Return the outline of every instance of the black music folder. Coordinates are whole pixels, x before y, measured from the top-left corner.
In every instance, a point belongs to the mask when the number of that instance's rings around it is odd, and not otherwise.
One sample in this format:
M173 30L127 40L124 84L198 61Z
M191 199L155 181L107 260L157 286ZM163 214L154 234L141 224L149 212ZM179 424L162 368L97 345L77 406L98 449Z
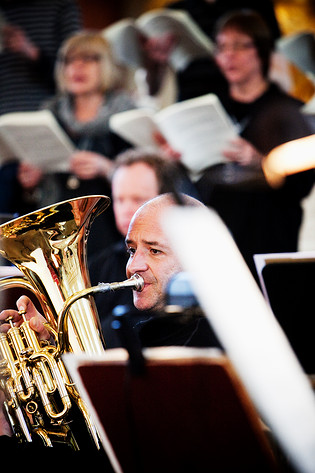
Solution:
M182 347L165 347L144 349L145 367L142 374L133 375L129 369L127 352L122 349L107 350L106 354L100 358L80 357L70 354L64 355L64 361L93 415L105 448L113 458L112 463L116 472L133 473L176 473L193 472L234 473L239 472L258 473L275 471L270 446L261 422L243 386L236 375L229 361L219 350Z
M274 314L286 335L292 347L304 370L308 374L315 374L315 345L314 341L315 327L315 252L294 252L290 253L270 254L260 254L254 256L255 263L262 291Z

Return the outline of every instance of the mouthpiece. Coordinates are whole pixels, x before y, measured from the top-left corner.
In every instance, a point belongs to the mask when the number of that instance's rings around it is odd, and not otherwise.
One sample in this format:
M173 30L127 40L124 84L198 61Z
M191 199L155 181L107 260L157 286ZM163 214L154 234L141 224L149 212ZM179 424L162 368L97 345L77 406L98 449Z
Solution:
M120 282L104 283L99 283L98 285L90 289L94 292L108 292L115 291L119 289L123 289L128 288L139 292L143 290L144 285L144 281L143 278L138 274L136 273L128 279Z
M134 283L134 288L132 288L138 292L140 292L143 290L144 286L144 281L142 277L137 273L136 273L128 280L132 280Z

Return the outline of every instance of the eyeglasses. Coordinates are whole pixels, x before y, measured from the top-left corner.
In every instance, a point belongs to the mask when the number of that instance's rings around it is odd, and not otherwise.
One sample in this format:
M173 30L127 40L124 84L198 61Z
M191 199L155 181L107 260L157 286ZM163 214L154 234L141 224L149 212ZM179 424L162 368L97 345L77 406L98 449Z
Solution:
M72 64L77 61L80 61L85 64L89 64L91 63L100 61L101 58L99 54L78 54L70 56L62 57L61 60L65 65L69 65Z
M243 52L253 48L255 48L255 44L253 42L249 41L247 42L239 42L228 44L216 44L215 47L214 54L219 55L217 54L222 54L230 51L238 53L239 52Z

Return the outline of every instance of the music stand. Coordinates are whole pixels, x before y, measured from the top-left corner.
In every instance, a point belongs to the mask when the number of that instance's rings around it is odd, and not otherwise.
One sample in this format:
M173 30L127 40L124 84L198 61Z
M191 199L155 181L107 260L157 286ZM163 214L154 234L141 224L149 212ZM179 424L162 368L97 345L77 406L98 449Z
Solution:
M292 347L304 370L308 374L315 374L315 348L314 344L315 322L315 300L314 296L315 284L315 252L293 252L291 253L269 254L254 255L254 258L259 279L264 296L269 304L275 316L286 335Z
M272 454L260 421L254 408L227 358L217 350L174 347L144 349L146 363L144 375L132 376L128 366L128 357L125 350L119 349L108 350L105 356L100 359L67 354L63 358L81 393L96 416L105 448L108 439L119 462L124 473L138 472L152 473L213 472L217 473L248 472L266 472L275 471Z

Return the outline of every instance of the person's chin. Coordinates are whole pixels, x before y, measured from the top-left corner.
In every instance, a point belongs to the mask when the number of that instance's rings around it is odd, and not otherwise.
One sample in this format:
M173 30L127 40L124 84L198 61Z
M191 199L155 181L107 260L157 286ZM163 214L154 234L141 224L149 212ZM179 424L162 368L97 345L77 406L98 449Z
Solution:
M144 294L140 293L134 296L134 304L137 309L142 311L146 310L150 310L152 306L152 302L150 298Z
M144 301L138 301L134 304L136 308L137 309L141 311L149 310L151 306L148 302Z

